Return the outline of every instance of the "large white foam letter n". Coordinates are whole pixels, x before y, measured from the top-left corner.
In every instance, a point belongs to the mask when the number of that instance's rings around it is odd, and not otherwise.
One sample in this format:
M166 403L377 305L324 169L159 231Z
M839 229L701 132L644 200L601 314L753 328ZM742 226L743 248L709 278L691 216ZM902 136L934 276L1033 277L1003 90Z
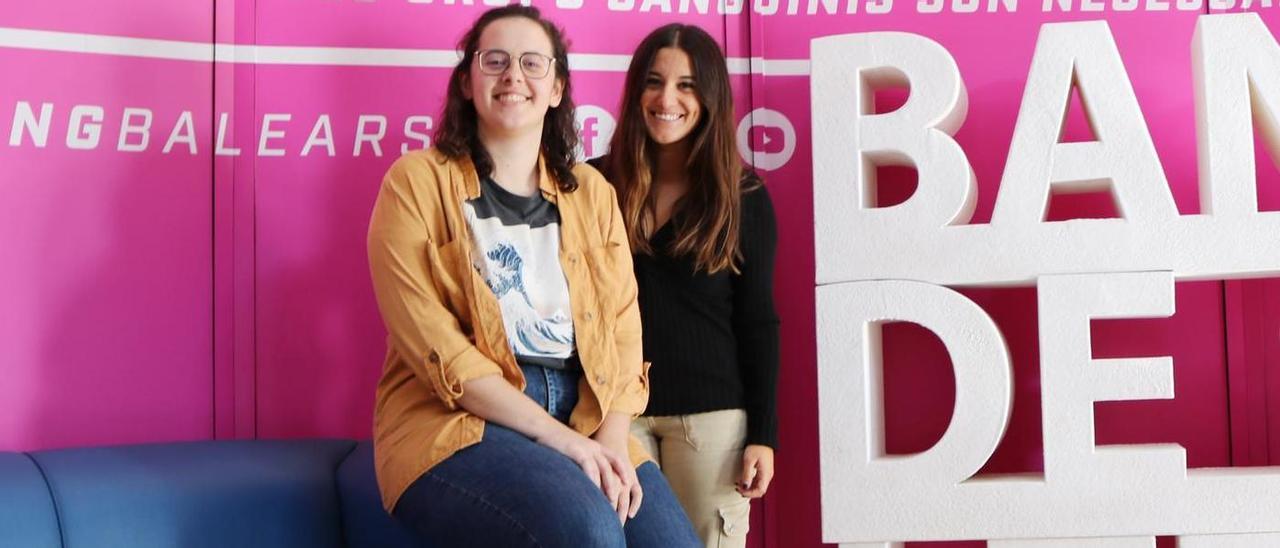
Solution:
M1259 132L1273 159L1280 166L1280 46L1256 13L1202 17L1197 22L1192 48L1195 89L1201 204L1201 212L1225 217L1254 215L1258 212L1253 132Z

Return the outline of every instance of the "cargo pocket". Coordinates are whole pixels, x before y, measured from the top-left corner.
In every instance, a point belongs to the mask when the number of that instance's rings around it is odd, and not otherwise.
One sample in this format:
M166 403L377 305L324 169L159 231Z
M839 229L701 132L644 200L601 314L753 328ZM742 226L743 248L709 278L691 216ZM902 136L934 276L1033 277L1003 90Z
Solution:
M745 542L745 538L749 530L750 514L750 499L743 499L739 501L717 508L721 524L717 548L723 548L743 546Z

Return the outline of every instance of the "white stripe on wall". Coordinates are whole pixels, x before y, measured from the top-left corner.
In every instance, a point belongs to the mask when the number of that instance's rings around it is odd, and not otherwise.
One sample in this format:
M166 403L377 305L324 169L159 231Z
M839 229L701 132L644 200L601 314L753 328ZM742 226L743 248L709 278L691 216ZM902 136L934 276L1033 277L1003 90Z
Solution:
M366 66L430 68L452 68L458 60L458 52L452 50L242 45L163 40L0 27L0 47L201 62L217 62L274 65ZM799 59L735 58L727 58L729 73L737 75L757 74L767 76L803 76L809 74L809 60ZM595 54L570 54L569 63L574 70L605 72L626 72L630 59L629 55Z
M134 38L0 27L0 47L4 47L66 52L100 54L191 61L208 62L212 60L214 51L212 44L204 43Z

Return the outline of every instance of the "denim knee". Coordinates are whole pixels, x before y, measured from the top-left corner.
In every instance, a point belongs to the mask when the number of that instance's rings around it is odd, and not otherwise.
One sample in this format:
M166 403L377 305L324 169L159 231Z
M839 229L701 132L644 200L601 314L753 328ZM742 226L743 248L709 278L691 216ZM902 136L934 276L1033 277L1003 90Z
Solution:
M627 546L625 533L617 515L604 499L600 497L599 503L553 508L555 516L546 518L553 523L541 524L534 533L538 543L549 548L558 547L573 548L582 547L623 548Z

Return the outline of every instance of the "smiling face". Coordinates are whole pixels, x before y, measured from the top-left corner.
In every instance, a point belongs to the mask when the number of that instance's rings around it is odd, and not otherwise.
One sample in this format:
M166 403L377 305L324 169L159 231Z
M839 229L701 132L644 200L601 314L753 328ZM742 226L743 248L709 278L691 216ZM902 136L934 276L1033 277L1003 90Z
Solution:
M488 74L482 69L479 55L474 56L463 88L467 99L472 101L476 109L479 128L482 134L490 138L499 138L541 133L544 119L549 108L559 106L562 98L563 84L557 77L554 64L546 76L530 79L521 68L519 59L522 54L533 52L549 57L555 57L550 36L535 22L523 17L507 17L494 21L484 28L479 40L477 51L501 50L510 54L510 65L499 75Z
M668 47L658 50L646 79L640 102L647 131L650 138L659 145L668 145L679 142L691 134L701 118L703 109L698 97L689 56L683 50L673 47Z

